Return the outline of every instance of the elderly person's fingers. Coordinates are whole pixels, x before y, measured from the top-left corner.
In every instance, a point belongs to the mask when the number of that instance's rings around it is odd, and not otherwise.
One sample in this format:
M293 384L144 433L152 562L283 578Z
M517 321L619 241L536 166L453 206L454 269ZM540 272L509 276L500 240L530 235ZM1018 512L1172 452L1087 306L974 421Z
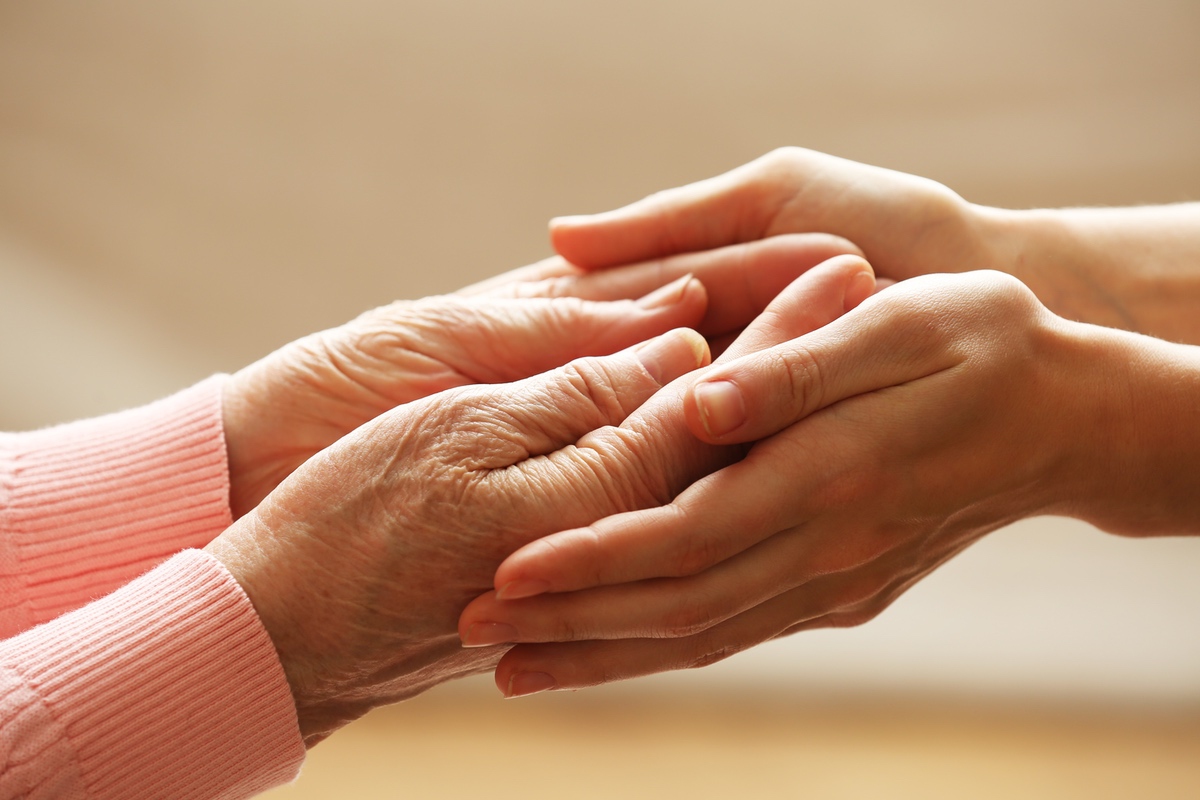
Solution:
M461 288L454 293L465 296L486 295L501 297L551 296L542 291L534 290L528 294L531 287L553 283L558 278L579 275L585 272L580 268L571 264L560 256L551 256L540 261L507 271Z
M707 342L692 329L679 328L610 356L577 359L555 371L517 383L474 389L481 399L471 411L459 412L469 424L486 425L506 433L495 438L491 447L463 455L465 465L477 468L497 468L556 451L581 441L582 436L619 424L663 386L709 362Z
M438 389L474 383L497 383L517 380L561 366L574 358L612 353L676 327L695 327L705 313L709 296L703 284L687 273L639 298L597 302L573 297L515 299L507 298L444 296L377 309L339 330L328 345L340 355L342 368L395 399L389 391L395 372L386 368L402 362L407 373L420 372L420 363L429 364Z
M800 275L822 262L841 254L858 254L858 249L846 240L824 234L781 235L768 240L703 252L690 253L598 272L585 272L558 259L551 259L513 273L520 280L511 280L503 276L466 288L463 293L507 297L576 297L594 300L613 300L638 297L685 275L694 275L708 289L709 303L706 315L695 327L706 336L718 336L738 330L755 318L780 291Z
M497 572L495 585L503 597L520 597L514 587L542 586L541 591L572 591L596 585L661 576L665 564L692 563L691 570L700 570L776 532L779 522L772 514L775 504L732 503L724 510L711 508L704 499L716 492L731 498L777 496L796 478L792 472L758 468L754 453L747 461L700 480L668 506L641 512L631 518L620 515L600 520L586 528L565 531L534 542L507 558ZM745 361L764 359L768 365L779 365L781 356L791 357L794 337L812 330L825 349L853 365L857 357L874 356L886 336L887 323L869 314L857 314L860 324L847 326L844 310L857 304L871 291L870 267L858 257L844 256L829 260L793 282L746 331L726 356L736 356L737 348L769 347L698 373L694 380L712 384L711 371L736 369ZM737 531L722 545L712 539L692 535L699 521L690 515L693 501L703 505L703 529ZM743 413L739 408L719 405L725 396L705 397L713 416ZM642 530L653 516L655 537L647 541ZM835 384L823 395L832 403L842 395ZM680 387L687 397L694 395L694 388ZM697 553L707 553L707 561L699 564ZM728 527L714 523L722 519Z
M611 484L573 451L580 438L596 427L617 425L664 385L708 361L704 339L689 329L677 329L612 355L578 359L561 368L513 383L462 387L398 407L357 428L305 462L261 502L208 547L245 590L279 654L294 695L302 733L310 744L376 705L401 700L449 678L492 668L502 651L462 650L454 633L455 620L468 601L486 589L500 560L516 547L563 524L576 524L634 506L617 501ZM675 433L696 447L717 450L691 438L680 420ZM553 457L577 467L566 470Z
M235 517L247 512L307 458L386 410L450 388L476 383L499 383L521 379L559 366L577 357L611 353L676 327L697 325L706 313L707 295L701 282L686 275L638 299L603 302L568 297L519 299L447 296L395 303L366 313L344 325L300 339L236 373L226 384L223 409L231 474L231 498Z

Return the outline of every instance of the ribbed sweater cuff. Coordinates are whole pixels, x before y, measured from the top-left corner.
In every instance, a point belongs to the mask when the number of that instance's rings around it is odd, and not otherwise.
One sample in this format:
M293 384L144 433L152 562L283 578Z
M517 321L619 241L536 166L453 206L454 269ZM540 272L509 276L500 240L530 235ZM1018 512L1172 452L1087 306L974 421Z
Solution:
M106 594L186 547L203 547L230 524L228 470L221 418L221 393L225 378L217 375L185 391L145 407L29 433L0 435L0 604L0 638L48 620Z
M0 666L20 676L69 743L80 778L89 798L243 798L293 779L298 772L305 753L288 684L271 641L240 586L216 560L199 551L186 551L106 597L0 644ZM0 717L0 742L7 738ZM61 761L61 752L46 755Z

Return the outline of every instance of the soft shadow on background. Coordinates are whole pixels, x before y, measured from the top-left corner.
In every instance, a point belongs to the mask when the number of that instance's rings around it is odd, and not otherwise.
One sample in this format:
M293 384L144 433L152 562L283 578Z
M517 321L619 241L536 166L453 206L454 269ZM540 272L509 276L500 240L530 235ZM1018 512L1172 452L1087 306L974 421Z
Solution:
M799 144L947 182L971 201L1012 206L1162 202L1200 198L1200 5L1192 0L966 3L924 2L462 2L65 2L9 3L0 10L0 430L28 428L145 402L217 371L232 371L284 342L393 299L442 292L548 254L544 226L550 215L607 209L652 191L724 171L782 144ZM630 796L1200 797L1200 541L1125 542L1063 520L1034 520L986 538L861 630L803 634L703 671L589 692L502 703L484 680L447 688L362 721L315 751L299 783L278 797Z

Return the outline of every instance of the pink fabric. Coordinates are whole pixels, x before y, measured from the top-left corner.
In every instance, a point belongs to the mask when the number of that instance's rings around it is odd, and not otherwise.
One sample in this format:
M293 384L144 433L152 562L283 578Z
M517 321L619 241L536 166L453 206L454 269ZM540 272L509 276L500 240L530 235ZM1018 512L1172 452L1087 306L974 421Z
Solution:
M217 378L143 409L32 433L0 436L0 637L12 637L0 643L0 797L173 798L241 798L294 778L305 755L288 686L273 646L243 591L216 560L191 548L204 546L229 524L228 479L220 412L221 379Z

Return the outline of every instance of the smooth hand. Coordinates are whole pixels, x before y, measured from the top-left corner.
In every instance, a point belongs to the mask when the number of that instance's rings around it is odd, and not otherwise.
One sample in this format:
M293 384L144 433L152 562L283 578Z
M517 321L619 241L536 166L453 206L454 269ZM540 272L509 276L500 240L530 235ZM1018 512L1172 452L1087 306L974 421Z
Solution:
M1064 320L1049 313L1021 283L997 272L922 277L887 288L823 329L753 352L769 342L738 340L723 361L693 377L682 403L688 424L697 438L716 444L755 442L744 459L695 483L669 505L617 516L532 543L506 560L496 574L493 591L472 602L459 622L463 631L485 622L505 627L521 645L505 656L496 673L498 687L511 697L529 674L547 675L542 684L569 689L660 671L705 665L766 640L806 628L857 625L873 618L922 577L989 531L1026 516L1051 512L1082 517L1112 531L1135 535L1196 531L1200 501L1188 482L1195 479L1195 398L1200 395L1200 359L1193 348Z
M991 251L985 214L945 186L935 181L789 146L777 150L720 176L656 193L621 209L593 215L561 217L551 221L551 240L557 252L576 265L596 269L797 233L828 232L858 244L880 278L880 285L928 273L1001 268L999 254Z
M856 252L853 246L830 235L791 237L642 264L598 274L587 274L557 258L511 272L453 295L392 304L367 313L345 325L300 339L235 374L225 385L224 414L231 480L231 502L235 519L250 510L305 460L387 409L457 386L518 380L558 366L577 356L609 354L677 326L695 327L718 342L750 322L784 286L811 266L839 253Z
M781 148L723 175L658 193L623 208L600 214L559 218L550 223L554 248L569 260L590 270L788 234L828 231L856 243L878 273L880 286L920 275L990 269L1016 276L1053 312L1065 318L1129 330L1182 342L1200 343L1200 204L1124 209L1007 210L971 204L947 187L929 179L862 164L801 148Z

